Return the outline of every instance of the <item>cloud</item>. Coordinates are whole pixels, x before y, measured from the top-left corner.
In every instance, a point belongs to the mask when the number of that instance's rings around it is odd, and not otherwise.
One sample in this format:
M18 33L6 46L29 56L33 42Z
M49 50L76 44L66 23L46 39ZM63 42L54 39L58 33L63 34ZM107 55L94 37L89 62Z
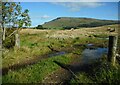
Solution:
M51 17L47 15L42 15L44 16L31 16L32 18L37 19L41 18L42 19L47 19L51 18Z
M85 7L89 7L94 8L100 6L104 5L102 4L104 3L94 2L54 2L51 4L60 5L66 7L71 11L76 12L76 11L80 11L81 8ZM93 1L98 1L96 0L90 0Z
M41 19L47 19L51 17L47 15L43 15L42 17L41 15Z

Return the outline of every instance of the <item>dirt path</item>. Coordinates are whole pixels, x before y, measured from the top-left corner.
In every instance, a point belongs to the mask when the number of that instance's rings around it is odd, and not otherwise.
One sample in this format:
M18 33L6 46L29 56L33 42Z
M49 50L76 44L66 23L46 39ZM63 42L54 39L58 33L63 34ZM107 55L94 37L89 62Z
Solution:
M61 68L57 70L50 74L51 75L46 76L42 82L45 83L57 83L61 84L66 82L70 80L73 76L70 71L66 70L66 69ZM81 60L81 56L79 55L75 55L76 60L75 58L72 62L71 61L67 67L73 71L74 73L76 69L77 72L79 68L77 70L76 65L77 67L81 66L82 61Z
M45 83L64 83L66 81L72 76L70 72L62 68L61 68L56 71L52 73L46 77L45 78L42 82Z

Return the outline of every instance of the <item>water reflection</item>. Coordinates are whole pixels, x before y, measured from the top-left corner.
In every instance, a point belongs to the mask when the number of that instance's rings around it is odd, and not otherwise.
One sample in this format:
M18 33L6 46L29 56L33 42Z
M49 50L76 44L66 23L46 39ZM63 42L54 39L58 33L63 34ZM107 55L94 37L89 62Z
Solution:
M106 48L98 48L94 49L85 49L82 54L83 57L83 61L87 61L100 58L103 54L107 54L108 53L108 49Z

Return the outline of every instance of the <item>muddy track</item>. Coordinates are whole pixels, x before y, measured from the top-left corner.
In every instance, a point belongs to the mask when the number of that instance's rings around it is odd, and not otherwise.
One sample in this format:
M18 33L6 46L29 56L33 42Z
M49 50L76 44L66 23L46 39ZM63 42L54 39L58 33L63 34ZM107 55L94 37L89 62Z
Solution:
M56 56L61 55L68 54L66 53L71 53L73 49L72 47L68 47L70 48L65 49L67 48L62 48L64 49L58 50L58 49L54 51L52 51L49 53L36 57L35 58L30 60L25 60L27 61L23 62L9 66L10 67L5 67L1 69L0 68L0 72L2 72L2 75L6 75L7 74L9 70L16 70L27 67L28 66L33 65L44 59L45 59ZM1 77L1 73L0 75Z
M62 84L70 80L73 76L69 70L63 67L53 72L49 75L44 78L42 82L43 83L57 83ZM70 68L72 64L77 64L75 63L80 62L81 58L79 55L76 55L75 58L77 58L73 60L73 61L66 65L69 69ZM63 66L65 65L63 64L62 64Z
M2 68L2 75L6 75L7 74L9 70L17 70L23 68L24 68L29 65L32 65L43 59L45 59L49 57L45 55L42 56L40 56L35 58L31 60L26 60L25 62L17 63L19 64L10 65L12 66ZM1 70L1 69L0 68L0 70Z
M62 67L56 71L55 71L49 75L45 77L43 81L41 82L46 83L50 83L65 84L69 84L69 81L73 78L77 78L76 73L81 72L91 73L92 69L94 68L92 64L90 63L88 63L84 62L83 58L79 55L80 56L77 56L75 60L74 60L68 64L67 65L62 63L59 64L62 64L58 66ZM98 65L97 63L96 66ZM62 65L64 66L61 66Z
M64 55L65 54L64 51L60 51L56 52L52 51L53 52L43 55L40 56L30 60L26 60L26 61L21 63L15 64L11 66L2 68L3 69L0 69L1 72L2 70L2 75L6 75L7 74L9 70L16 70L27 67L28 66L33 65L44 59L45 59L55 56L59 55ZM66 51L66 53L67 53L67 52ZM62 54L60 54L60 53L61 53Z

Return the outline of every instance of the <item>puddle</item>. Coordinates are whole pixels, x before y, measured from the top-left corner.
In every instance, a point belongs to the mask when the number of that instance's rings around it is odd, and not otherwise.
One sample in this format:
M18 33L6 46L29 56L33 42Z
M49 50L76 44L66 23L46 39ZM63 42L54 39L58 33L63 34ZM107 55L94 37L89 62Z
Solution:
M60 51L62 52L58 52L51 54L49 54L48 57L53 57L63 55L67 53L64 51Z
M87 44L87 47L95 45L93 44Z
M108 53L108 49L106 48L96 48L94 49L86 49L82 52L83 60L84 62L88 62L92 60L94 60L99 58L103 55Z

